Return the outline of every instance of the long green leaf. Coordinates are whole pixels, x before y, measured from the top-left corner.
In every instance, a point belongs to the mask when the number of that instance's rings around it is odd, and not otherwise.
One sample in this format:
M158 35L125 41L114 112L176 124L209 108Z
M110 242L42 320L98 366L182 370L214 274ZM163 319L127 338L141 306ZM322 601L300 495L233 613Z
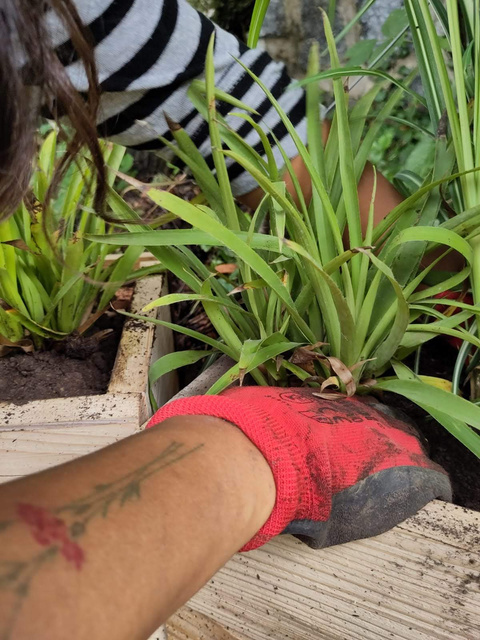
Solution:
M434 416L448 428L471 450L480 458L480 436L471 429L466 430L461 423L465 423L476 429L480 429L480 407L458 396L451 393L421 382L410 380L384 380L377 383L376 388L401 395L416 403Z
M189 350L187 351L179 351L165 355L153 363L149 370L149 384L152 385L156 383L159 378L166 374L185 366L191 365L212 354L212 351L207 351Z
M299 346L299 343L287 342L283 342L264 347L258 350L249 361L244 363L244 369L242 370L239 362L230 369L207 391L207 395L215 395L220 393L240 378L241 375L245 375L270 360Z
M257 46L262 26L271 0L256 0L251 20L247 43L250 48L254 48Z
M152 309L186 301L193 302L209 302L250 315L248 312L237 304L227 299L222 299L211 296L199 294L180 294L169 294L147 304L142 311L146 312Z

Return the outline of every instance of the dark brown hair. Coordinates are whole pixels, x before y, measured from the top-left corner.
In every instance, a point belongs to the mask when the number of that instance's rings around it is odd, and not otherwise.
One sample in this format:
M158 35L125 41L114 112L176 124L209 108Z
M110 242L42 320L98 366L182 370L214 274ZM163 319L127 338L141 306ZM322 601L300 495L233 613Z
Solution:
M35 147L35 133L41 108L47 109L53 118L58 120L66 115L75 132L69 137L67 152L57 168L47 199L56 189L66 170L82 146L89 150L96 174L96 210L101 213L106 189L105 170L102 153L97 139L96 120L100 95L92 44L88 29L84 27L72 0L2 0L0 11L0 218L4 218L14 210L26 192L31 174ZM51 45L44 18L48 10L55 12L67 29L75 58L82 60L90 87L85 95L78 93L72 84L57 54Z

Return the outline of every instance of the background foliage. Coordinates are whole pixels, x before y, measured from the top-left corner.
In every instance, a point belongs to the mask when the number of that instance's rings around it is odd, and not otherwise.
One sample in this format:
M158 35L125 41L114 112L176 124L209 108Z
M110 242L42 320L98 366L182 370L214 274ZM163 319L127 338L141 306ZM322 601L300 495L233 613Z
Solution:
M251 16L255 0L191 0L191 4L196 8L210 16L220 26L233 33L238 37L246 41Z

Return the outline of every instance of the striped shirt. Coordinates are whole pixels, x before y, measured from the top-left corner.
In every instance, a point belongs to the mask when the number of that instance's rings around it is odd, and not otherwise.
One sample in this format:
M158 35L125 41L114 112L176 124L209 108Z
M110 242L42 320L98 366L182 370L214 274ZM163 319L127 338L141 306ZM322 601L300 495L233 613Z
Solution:
M276 112L265 95L235 59L237 58L257 75L279 101L303 140L306 138L305 95L302 89L287 90L290 80L284 65L273 61L262 49L251 49L190 6L186 0L74 0L83 24L88 26L95 42L95 56L102 93L98 125L100 135L130 148L163 151L158 135L171 139L164 113L186 130L202 153L210 167L214 167L207 124L194 108L187 96L190 81L203 76L207 49L211 35L215 32L215 51L214 55L216 86L252 107L260 114L254 117L265 132L270 136L278 166L283 166L282 155L274 143L271 133L277 138L290 158L298 154L295 146ZM54 48L76 89L83 92L89 88L85 71L63 25L55 14L48 13L47 23ZM217 108L233 129L258 152L263 156L263 146L257 133L249 123L229 114L233 107L220 101ZM230 163L229 173L234 193L240 195L253 190L258 184L240 166Z

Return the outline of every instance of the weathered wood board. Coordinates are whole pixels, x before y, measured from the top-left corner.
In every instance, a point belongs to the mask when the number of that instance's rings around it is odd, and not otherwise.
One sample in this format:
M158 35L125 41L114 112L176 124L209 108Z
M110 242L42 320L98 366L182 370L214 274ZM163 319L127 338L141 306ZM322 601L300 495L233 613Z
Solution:
M188 610L182 610L171 619L170 637L178 640L224 639L223 635L207 635L199 621L198 631L183 636L181 631L194 621L192 611L201 615L200 619L218 625L235 640L376 640L392 638L404 640L478 640L480 636L480 514L436 501L394 530L375 538L321 551L313 551L291 537L279 538L262 549L246 554L238 554L190 601Z
M52 425L41 425L8 430L4 428L0 431L0 483L5 481L37 472L87 454L117 441L134 433L140 429L138 422L131 417L129 421L115 422L107 422L93 421L89 423L72 425L67 423ZM130 402L129 398L120 395L119 399L125 399L125 407Z
M246 640L245 636L232 633L224 627L205 615L193 610L189 607L185 606L171 619L167 629L168 635L168 640ZM149 640L163 640L156 632Z

